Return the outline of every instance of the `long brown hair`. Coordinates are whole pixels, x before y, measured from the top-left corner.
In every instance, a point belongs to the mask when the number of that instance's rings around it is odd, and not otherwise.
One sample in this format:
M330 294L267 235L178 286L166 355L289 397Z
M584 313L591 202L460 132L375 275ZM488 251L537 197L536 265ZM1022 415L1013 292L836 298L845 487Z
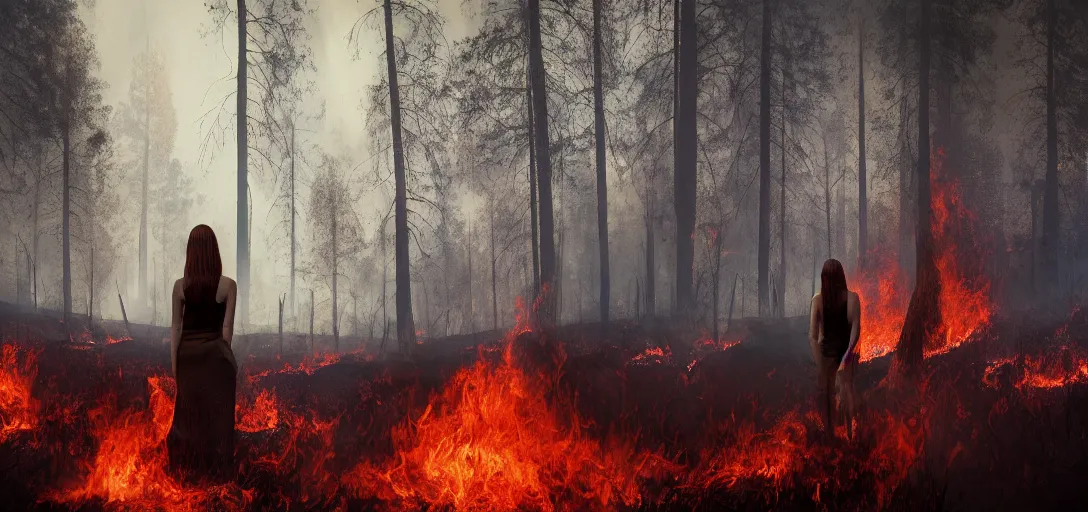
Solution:
M186 296L190 296L190 289L197 297L209 291L214 292L217 288L222 275L222 263L216 236L209 226L202 224L193 228L189 235L186 253L186 261L184 271L184 284Z
M848 287L842 263L835 259L828 259L823 265L821 273L821 297L824 321L821 323L827 328L829 318L836 318L845 315L847 305Z

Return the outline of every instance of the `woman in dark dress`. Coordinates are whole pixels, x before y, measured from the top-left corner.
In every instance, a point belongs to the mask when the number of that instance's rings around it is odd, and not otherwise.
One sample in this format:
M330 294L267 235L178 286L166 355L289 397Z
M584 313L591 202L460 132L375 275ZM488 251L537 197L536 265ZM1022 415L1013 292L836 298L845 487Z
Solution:
M809 337L814 359L818 369L818 406L824 419L826 432L830 437L834 437L836 376L839 381L845 404L845 421L848 437L852 437L852 421L855 403L853 379L858 357L855 350L860 334L861 313L859 296L848 289L842 264L838 260L830 259L824 263L821 273L821 291L812 298Z
M237 288L234 281L222 275L222 264L215 233L207 225L198 225L191 231L188 241L184 277L175 282L172 297L171 361L177 389L172 427L166 439L171 469L189 481L228 481L234 477L234 418L237 364L230 347L232 338Z

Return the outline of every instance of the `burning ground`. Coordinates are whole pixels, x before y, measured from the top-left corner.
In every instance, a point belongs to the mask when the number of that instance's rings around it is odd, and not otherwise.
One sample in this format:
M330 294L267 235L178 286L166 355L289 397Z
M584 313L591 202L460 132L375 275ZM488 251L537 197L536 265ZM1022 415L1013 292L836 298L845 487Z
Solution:
M502 339L427 339L416 364L377 361L367 350L313 358L242 357L237 417L239 477L234 485L209 489L185 487L166 474L164 439L171 419L173 387L165 345L138 340L57 340L7 324L0 381L0 488L14 509L311 510L347 509L568 510L813 509L1058 508L1083 501L1088 495L1080 480L1088 471L1088 314L1077 309L1070 314L1028 323L997 318L977 327L956 348L930 351L920 385L904 389L884 381L891 358L872 357L860 367L858 385L865 398L855 441L822 442L812 400L814 373L801 319L775 325L741 321L723 340L697 341L691 354L676 355L668 342L679 334L620 324L605 338L588 326L564 328L557 340L544 338L521 323Z

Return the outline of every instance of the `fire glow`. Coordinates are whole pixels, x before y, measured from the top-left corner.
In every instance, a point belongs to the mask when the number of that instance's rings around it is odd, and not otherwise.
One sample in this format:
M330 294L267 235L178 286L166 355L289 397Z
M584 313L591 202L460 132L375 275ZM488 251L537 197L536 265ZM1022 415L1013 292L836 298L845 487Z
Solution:
M582 434L578 415L573 409L561 415L545 400L547 376L530 377L513 363L514 336L529 330L523 323L524 315L519 315L519 324L507 336L501 362L495 364L481 360L469 368L459 371L438 396L434 397L420 417L394 429L392 435L398 454L385 465L360 464L351 474L348 485L358 495L375 496L390 502L410 503L420 501L440 507L450 506L457 510L554 510L555 496L563 496L564 502L581 503L594 510L637 505L641 500L636 478L640 465L628 450L608 449Z
M990 300L990 284L977 269L969 269L963 262L982 260L977 247L961 248L959 244L964 234L970 234L977 222L975 214L963 203L958 181L943 174L944 149L939 147L931 162L932 228L940 287L939 301L941 314L940 334L928 340L924 352L926 357L945 353L965 343L991 322L994 307ZM869 255L870 270L859 275L857 289L862 303L862 338L859 344L859 352L862 363L894 352L904 323L912 289L893 255L876 252ZM875 298L868 295L875 292Z
M5 343L0 348L0 445L20 432L33 431L37 426L39 421L40 403L31 394L32 387L37 374L36 352L23 350L13 343ZM18 358L21 351L23 355L21 364Z
M173 401L164 387L173 388L173 380L165 377L149 377L147 381L149 389L149 407L143 411L117 411L109 398L88 413L93 435L99 442L95 456L86 469L86 475L80 484L49 496L55 501L74 505L92 500L100 500L121 509L145 509L166 508L170 510L192 511L207 510L209 497L217 496L225 499L234 494L231 486L220 486L209 488L185 486L175 480L166 470L168 463L165 441L171 425L173 410ZM249 493L238 492L241 501L234 504L238 508L244 507Z

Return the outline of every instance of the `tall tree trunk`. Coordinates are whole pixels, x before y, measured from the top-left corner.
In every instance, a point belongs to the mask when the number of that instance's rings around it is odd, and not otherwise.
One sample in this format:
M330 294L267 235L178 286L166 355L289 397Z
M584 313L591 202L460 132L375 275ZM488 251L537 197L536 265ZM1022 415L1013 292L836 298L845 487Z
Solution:
M281 297L278 303L279 308L278 311L278 336L279 354L282 355L283 351L283 311L284 305L283 300Z
M817 229L813 225L812 234L811 264L813 272L810 278L810 295L815 297L816 281L819 277L819 271L817 268L817 242L819 238L817 233Z
M715 251L715 263L713 275L714 280L713 285L712 317L713 323L713 340L716 342L719 338L719 319L720 313L719 308L720 286L721 252L721 230L719 225L719 229L715 234L715 241L714 245Z
M497 296L497 267L495 241L495 217L494 215L495 205L493 200L490 206L490 242L491 264L493 316L493 329L498 331Z
M652 221L647 214L646 227L646 301L645 307L647 316L651 318L656 315L656 290L655 235Z
M758 245L758 312L761 317L768 315L769 285L770 219L771 198L770 194L771 180L770 160L771 114L770 104L771 98L771 0L763 0L762 11L760 111L760 167Z
M859 21L859 30L858 59L859 70L858 85L859 104L858 108L859 114L859 128L858 132L859 158L858 178L859 194L858 258L858 268L864 270L866 266L868 247L867 181L866 167L865 132L865 82L864 59L865 30L864 21Z
M787 235L786 226L787 222L786 195L786 187L787 171L786 160L788 144L786 138L786 128L788 112L786 94L787 75L789 71L789 55L786 51L783 69L781 76L781 98L782 102L781 111L780 137L781 151L780 211L779 220L780 248L779 277L781 284L778 290L778 302L780 306L780 316L785 317L786 284L787 280L786 241Z
M899 263L906 277L909 281L914 274L914 224L912 216L914 212L912 208L913 197L916 193L916 175L912 163L909 130L907 126L909 122L909 108L905 97L900 105L900 123L901 159L899 165Z
M602 0L594 0L593 8L594 20L594 82L596 169L597 173L597 203L599 246L600 290L600 318L602 329L606 329L609 322L610 294L610 279L608 225L608 211L605 144L605 126L602 78L602 36L601 32Z
M337 206L340 201L335 198L331 205L331 219L332 263L332 274L331 278L332 284L332 330L334 341L334 346L336 353L339 353L339 336L338 313L338 253L337 236L338 228L337 224L338 220L337 216L339 212ZM339 191L334 191L334 194L339 194Z
M89 242L89 257L90 261L89 270L88 288L89 293L88 302L88 323L91 330L93 332L94 321L93 319L94 289L95 249L95 245L92 234L92 238ZM92 230L94 229L93 224L93 216L92 219Z
M38 160L39 175L35 180L34 205L32 227L32 243L33 263L30 269L33 289L33 302L34 310L37 311L38 306L39 294L38 279L37 272L39 257L39 231L40 209L41 190L40 167L40 154Z
M70 148L71 112L70 106L65 112L65 116L62 137L63 165L62 188L62 256L63 274L62 278L63 312L66 330L70 329L69 321L72 310L71 272L70 243L70 177L71 153ZM70 103L70 99L66 98L66 102Z
M309 334L311 349L311 355L316 355L315 351L314 336L314 319L315 311L314 292L311 288L311 307L309 327Z
M237 158L238 162L237 177L237 249L238 305L240 324L244 327L248 321L248 303L250 279L249 257L248 186L247 91L247 13L245 0L237 0L238 20L238 63L237 86Z
M387 340L388 330L387 299L388 267L386 227L388 218L383 218L380 229L380 248L382 256L383 268L382 295L382 299L381 306L382 310L383 332L382 347L384 347Z
M149 65L149 74L144 77L145 87L144 124L144 166L142 176L141 212L139 242L139 259L138 296L141 301L146 301L147 296L148 248L149 244L148 235L148 199L150 156L150 112L151 104L150 69ZM148 47L148 56L150 62L150 53Z
M536 154L536 146L534 121L531 66L527 66L526 87L527 112L529 147L529 173L530 195L531 244L533 271L533 289L534 299L540 295L540 256L538 224L538 204Z
M467 249L468 283L468 308L467 317L470 331L474 333L476 328L475 324L474 313L473 288L473 267L472 260L474 236L474 232L470 217L469 234L469 241Z
M930 0L922 0L921 17L919 75L917 187L916 261L916 284L911 298L896 352L894 368L904 375L916 375L924 356L924 344L929 337L939 335L937 329L940 324L938 301L940 287L932 245L932 229L930 217L930 138L929 133L930 41Z
M530 37L529 54L532 78L531 82L533 102L538 176L539 181L541 273L542 288L555 286L556 268L552 187L551 152L548 128L548 112L546 90L546 77L543 58L540 28L540 0L528 0ZM554 325L557 313L554 293L545 293L545 299L540 311L541 321L548 327Z
M824 171L825 176L824 185L825 226L826 230L827 250L827 259L832 258L832 242L833 236L831 214L831 194L830 165L827 144L826 134L824 134Z
M740 274L734 274L734 281L731 290L731 295L726 329L729 330L731 327L732 320L734 315L734 309L737 287L737 281Z
M835 241L836 252L840 260L846 261L847 246L846 235L846 204L845 181L841 175L837 180L836 195L836 226Z
M1058 246L1060 215L1058 203L1058 147L1057 142L1056 91L1054 63L1057 18L1056 13L1055 0L1047 0L1047 34L1046 95L1047 162L1043 203L1042 240L1041 238L1042 254L1040 267L1043 281L1042 289L1051 289L1057 284Z
M698 138L696 121L698 88L697 77L698 52L697 39L696 0L681 0L680 25L680 47L677 90L678 96L676 134L677 167L674 174L674 205L677 229L676 242L676 312L687 318L694 313L693 271L694 259L694 235L696 216L696 187Z
M406 175L401 132L401 119L399 90L393 28L392 5L391 0L384 0L384 10L386 45L391 121L394 161L395 187L395 255L396 297L398 343L404 356L408 356L415 343L415 330L412 313L409 247L409 239L406 203Z
M290 225L290 314L292 319L295 319L296 309L296 283L295 279L296 261L296 203L295 146L295 141L296 131L294 123L292 119L291 126L290 178L291 195L290 202L290 214L291 216Z

